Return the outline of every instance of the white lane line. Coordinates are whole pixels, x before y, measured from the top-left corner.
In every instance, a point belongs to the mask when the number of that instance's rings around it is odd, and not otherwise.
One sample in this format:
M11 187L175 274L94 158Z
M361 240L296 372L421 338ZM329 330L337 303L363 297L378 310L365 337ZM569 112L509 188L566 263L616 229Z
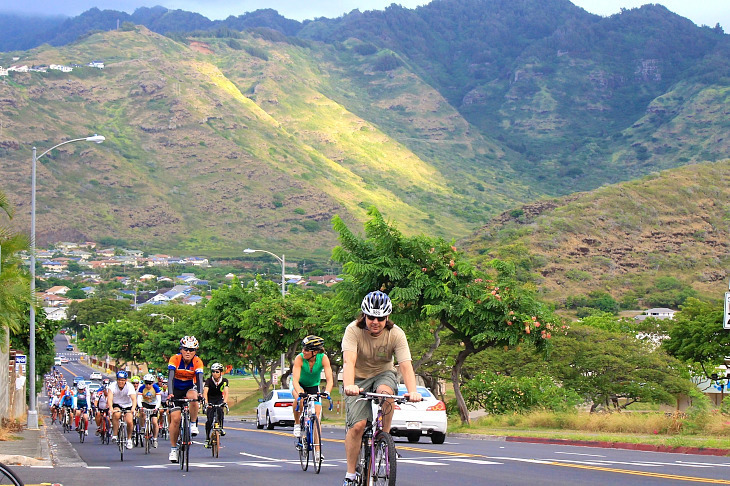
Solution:
M191 466L201 468L224 468L225 466L218 464L195 463L189 465Z
M688 461L676 461L676 464L681 465L707 465L721 467L730 467L730 463L719 464L709 463L690 462Z
M168 465L150 465L134 466L138 468L151 469L165 469L169 467L170 466L179 467L179 465L177 464L172 464Z
M108 466L87 466L87 469L112 469Z
M447 461L452 461L468 463L474 464L489 465L495 465L504 464L500 462L482 460L465 458L448 458Z
M32 468L36 468L49 469L53 469L53 466L48 466L42 465L44 466L29 466Z
M245 456L259 459L268 461L281 462L287 462L291 460L292 459L286 459L274 458L270 457L251 454L243 452L239 452L239 454Z
M238 465L244 466L248 466L262 468L280 468L283 466L272 464L256 463L252 462L248 463L244 462L239 462Z
M587 454L583 453L567 452L556 451L555 454L572 455L578 456L597 457L598 457L604 458L608 456L603 455Z
M489 457L492 459L502 460L506 461L510 461L523 462L539 464L551 464L556 461L546 460L530 459L510 457Z
M396 462L399 464L406 463L410 464L414 464L428 466L443 466L448 465L448 464L437 462L419 460L407 459L400 459Z

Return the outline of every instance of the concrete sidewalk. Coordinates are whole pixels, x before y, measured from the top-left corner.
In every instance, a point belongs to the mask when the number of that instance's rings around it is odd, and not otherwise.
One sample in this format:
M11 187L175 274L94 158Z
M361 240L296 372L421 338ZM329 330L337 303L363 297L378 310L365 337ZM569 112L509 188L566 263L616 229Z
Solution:
M49 443L46 434L46 429L44 425L38 429L32 430L25 428L22 431L10 434L15 440L0 441L0 462L10 465L37 466L52 466Z

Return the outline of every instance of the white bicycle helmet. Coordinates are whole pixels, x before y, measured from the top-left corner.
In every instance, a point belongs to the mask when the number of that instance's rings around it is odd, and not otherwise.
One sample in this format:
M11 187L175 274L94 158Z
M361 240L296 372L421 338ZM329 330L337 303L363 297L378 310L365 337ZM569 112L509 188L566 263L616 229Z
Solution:
M199 347L199 343L195 336L184 336L180 341L180 347L183 348L197 349Z
M82 381L77 384L77 389L80 391L84 390L86 388L86 384Z
M152 384L155 380L153 376L154 375L147 373L149 374L144 375L143 380L145 382L148 384Z
M388 295L380 291L374 291L367 294L364 298L361 305L361 309L363 313L370 316L379 317L388 316L392 311L392 303Z

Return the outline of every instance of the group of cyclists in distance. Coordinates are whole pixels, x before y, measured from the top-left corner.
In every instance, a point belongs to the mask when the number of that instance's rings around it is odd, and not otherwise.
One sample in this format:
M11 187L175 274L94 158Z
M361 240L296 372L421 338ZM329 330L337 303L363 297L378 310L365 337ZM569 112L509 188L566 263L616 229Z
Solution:
M204 364L197 354L200 342L193 336L184 336L179 342L179 352L168 360L168 376L147 374L141 380L136 376L129 378L127 371L117 371L115 383L106 378L92 395L83 381L72 387L66 383L61 373L54 369L46 381L53 422L67 409L71 410L78 431L81 417L85 418L86 430L82 431L87 436L90 411L97 426L97 436L103 416L110 412L114 441L122 421L127 429L126 449L132 449L133 416L143 421L145 409L152 410L152 447L158 447L159 425L168 413L170 450L169 462L178 462L177 440L180 433L181 413L180 400L189 400L190 434L193 438L200 433L197 423L201 399L204 404L227 406L229 381L223 376L224 368L219 362L210 366L211 377L204 379ZM398 390L398 379L394 363L395 359L407 391L404 396L413 403L422 399L416 388L416 381L408 342L404 331L391 320L392 303L388 295L375 290L364 297L358 317L347 326L342 340L343 362L343 388L345 396L346 429L345 446L347 469L343 486L353 486L356 482L356 467L362 437L368 425L373 420L370 402L358 399L364 391L392 395ZM295 398L318 393L329 399L334 383L331 363L324 349L324 339L310 334L302 342L302 351L294 358L290 390ZM206 444L208 448L213 421L223 428L223 413L215 418L216 408L207 406ZM299 399L293 402L295 423L293 433L298 438L302 435ZM392 406L383 416L383 430L389 430L392 417ZM321 401L316 401L316 414L321 417ZM322 372L325 377L324 391L320 390Z

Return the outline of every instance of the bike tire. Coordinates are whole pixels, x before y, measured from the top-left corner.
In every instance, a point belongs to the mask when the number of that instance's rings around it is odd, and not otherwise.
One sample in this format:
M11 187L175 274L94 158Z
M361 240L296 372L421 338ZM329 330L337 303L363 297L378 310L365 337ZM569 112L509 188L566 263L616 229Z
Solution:
M118 447L120 452L120 461L124 461L124 452L126 445L126 423L123 419L123 413L120 419L119 428L117 436Z
M374 448L374 454L373 463L374 467L371 473L374 486L395 486L396 482L397 463L397 459L394 440L390 434L382 431L375 437Z
M220 436L218 431L214 428L211 434L210 441L210 445L212 457L218 458L219 453L218 448L219 450L219 444Z
M188 472L189 470L189 461L191 442L191 435L190 431L189 426L185 429L185 451L186 449L185 458L185 471Z
M356 484L359 486L368 486L370 478L370 446L365 438L363 438L356 467Z
M304 471L308 470L309 460L309 450L310 446L308 438L309 438L309 425L307 422L301 431L301 435L300 439L301 447L298 448L300 464L302 469Z
M79 433L80 443L84 443L85 439L85 420L82 415L80 419L79 424Z
M23 482L22 482L10 468L4 464L0 463L0 484L5 485L20 486L24 486Z
M320 473L322 462L322 448L321 425L318 418L315 415L311 420L312 445L311 443L313 464L316 475Z

